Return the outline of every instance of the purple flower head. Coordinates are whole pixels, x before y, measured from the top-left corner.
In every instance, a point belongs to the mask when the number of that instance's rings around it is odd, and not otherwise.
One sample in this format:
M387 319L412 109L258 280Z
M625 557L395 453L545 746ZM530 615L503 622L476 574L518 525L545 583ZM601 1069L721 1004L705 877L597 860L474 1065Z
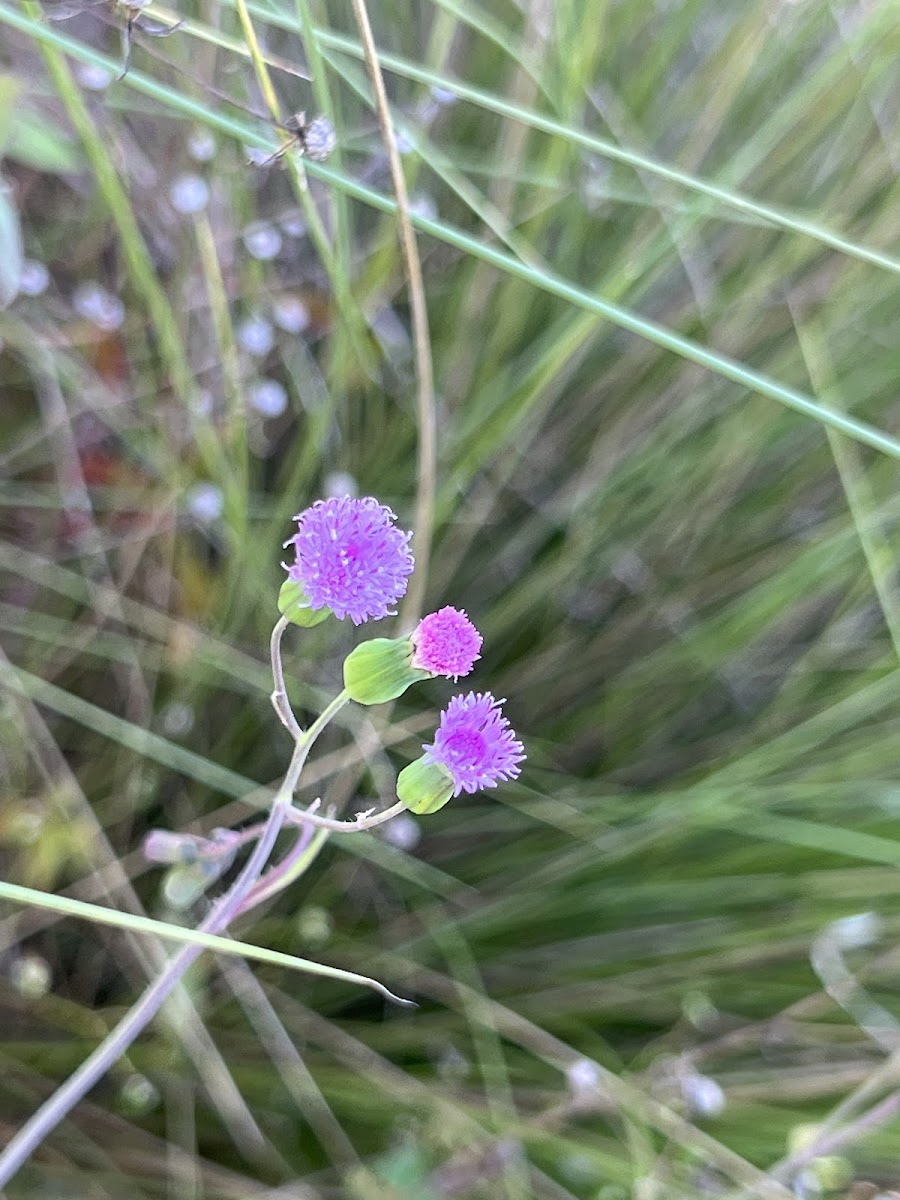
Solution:
M294 544L297 560L287 568L290 579L301 585L312 610L329 608L339 620L349 616L356 626L369 619L380 619L393 614L390 607L406 592L408 576L413 572L414 560L408 546L411 535L396 529L394 512L371 497L355 499L346 496L319 501L296 516L298 531L285 545Z
M453 777L455 797L462 791L472 793L482 788L498 786L499 781L513 779L521 773L517 764L525 759L524 748L500 710L500 703L489 693L470 693L453 698L443 713L432 745L423 745L426 761L441 763Z
M479 654L483 639L464 611L448 606L423 618L411 635L414 651L412 666L435 675L442 675L456 679L470 673Z

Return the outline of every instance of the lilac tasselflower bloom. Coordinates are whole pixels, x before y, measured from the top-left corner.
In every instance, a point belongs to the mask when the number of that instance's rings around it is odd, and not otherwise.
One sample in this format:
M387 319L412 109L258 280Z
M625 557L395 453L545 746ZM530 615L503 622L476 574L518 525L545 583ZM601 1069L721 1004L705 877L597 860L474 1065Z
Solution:
M425 761L442 764L452 777L455 797L463 791L471 793L483 788L497 786L501 780L512 780L520 774L519 763L525 760L524 748L500 710L500 703L489 693L470 693L453 698L443 713L432 744L424 745Z
M400 531L394 523L396 518L392 510L370 497L360 499L341 497L319 501L296 516L298 531L285 545L295 546L296 560L287 567L289 579L300 584L312 610L327 608L339 619L350 618L355 625L393 615L391 606L406 592L408 577L413 572L414 560L408 545L412 533Z
M465 612L449 605L423 618L410 636L414 649L412 667L436 675L446 676L455 679L470 673L479 655L483 639Z

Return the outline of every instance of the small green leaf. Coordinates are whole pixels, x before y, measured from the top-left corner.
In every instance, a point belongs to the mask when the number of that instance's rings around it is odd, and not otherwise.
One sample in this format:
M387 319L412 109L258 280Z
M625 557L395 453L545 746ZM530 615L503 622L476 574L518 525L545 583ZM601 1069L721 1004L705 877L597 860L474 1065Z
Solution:
M208 870L205 863L173 867L165 875L162 886L163 895L169 906L177 912L191 907L205 892L221 872Z

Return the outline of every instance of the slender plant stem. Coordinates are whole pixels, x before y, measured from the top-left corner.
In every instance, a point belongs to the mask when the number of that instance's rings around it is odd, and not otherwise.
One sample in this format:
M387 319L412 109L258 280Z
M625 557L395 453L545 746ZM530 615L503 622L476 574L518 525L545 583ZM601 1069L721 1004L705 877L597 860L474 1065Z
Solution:
M123 1054L152 1019L203 949L190 944L177 951L129 1012L72 1075L37 1111L7 1145L0 1157L0 1188L5 1186L46 1137ZM302 770L311 748L319 734L350 698L343 691L328 706L308 730L297 739L290 764L257 843L234 884L216 903L199 927L202 932L218 933L227 927L251 892L270 856L289 809Z
M285 631L290 623L286 617L281 617L274 627L270 643L272 671L275 687L270 699L279 718L296 740L302 736L302 730L291 708L286 689L281 653L281 642Z
M434 515L437 446L432 354L421 262L409 210L409 198L393 126L383 77L365 0L352 0L353 11L373 89L376 111L386 149L395 196L401 244L409 285L417 381L418 450L415 553L417 569L401 607L401 622L412 627L419 616L427 583Z
M311 810L294 810L288 814L287 818L291 823L310 824L318 828L332 832L343 833L361 832L382 824L406 810L406 806L401 800L379 813L364 812L353 821L343 821L321 816Z
M54 1128L111 1067L152 1019L201 952L201 947L190 945L178 950L129 1012L94 1051L9 1142L0 1158L0 1186L5 1186L27 1159ZM217 933L225 928L254 884L270 853L282 824L290 794L282 787L275 799L263 833L234 885L217 903L199 927L204 932ZM294 758L299 757L299 746Z
M306 824L301 827L299 836L295 845L281 861L260 879L245 900L240 911L241 915L256 907L265 900L288 886L305 872L329 836L326 830L315 831L312 825Z
M317 828L325 832L347 833L362 832L385 823L405 810L406 806L401 800L387 809L375 814L368 810L349 822L327 817L319 816L314 806L307 810L291 809L286 814L284 823L311 829ZM265 827L265 821L246 827L231 839L222 842L220 851L213 842L209 847L202 847L197 853L196 862L214 862L218 857L233 853L239 847L258 838ZM300 849L296 847L270 874L273 879L276 875L281 876L283 868L287 869ZM260 880L260 887L264 886L267 893L281 888L270 888L267 883L268 875ZM246 911L250 904L240 910Z
M338 307L360 364L365 364L367 359L363 319L349 284L349 279L335 255L326 227L309 190L304 162L299 153L289 153L284 159L296 195L303 210L309 234L333 287ZM281 120L277 96L269 75L267 62L257 39L250 14L245 0L235 0L235 4L260 91L274 121L280 126Z

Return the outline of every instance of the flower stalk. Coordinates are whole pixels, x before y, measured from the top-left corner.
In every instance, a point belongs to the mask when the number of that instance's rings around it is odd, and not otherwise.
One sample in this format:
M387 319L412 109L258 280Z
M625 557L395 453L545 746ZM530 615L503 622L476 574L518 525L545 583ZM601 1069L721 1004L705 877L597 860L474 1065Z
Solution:
M407 810L421 814L434 812L463 791L472 792L518 776L524 751L490 692L455 697L443 714L432 744L423 745L424 756L399 773L397 802L380 812L369 809L346 821L317 811L320 800L301 810L294 807L294 796L310 751L322 732L348 703L373 704L395 699L416 682L441 676L456 679L472 670L483 640L464 612L448 606L424 618L407 638L363 641L344 663L344 687L305 731L296 719L288 697L282 655L282 637L290 624L308 628L334 617L358 624L392 615L391 606L404 594L414 563L407 545L411 535L396 529L394 513L371 498L356 501L347 497L318 502L297 516L298 532L289 542L297 553L279 597L280 616L270 638L274 711L295 742L290 762L265 821L239 831L216 830L210 838L153 830L144 843L148 859L170 866L169 882L182 899L191 900L227 871L238 848L251 842L250 855L229 889L214 903L198 928L202 933L221 934L235 918L275 895L304 874L330 833L355 833L375 828ZM186 943L175 953L122 1020L9 1142L0 1156L0 1185L2 1189L52 1130L93 1087L149 1024L204 948ZM299 830L293 847L267 871L279 835L286 824ZM322 966L321 971L374 986L393 999L408 1004L368 978Z
M203 950L202 946L186 945L174 954L166 966L122 1020L66 1081L36 1112L7 1145L0 1156L0 1188L4 1187L45 1138L106 1073L150 1022ZM218 934L241 912L268 861L292 804L292 799L311 748L322 731L349 700L343 691L330 704L308 730L297 738L291 761L281 786L275 796L267 819L254 848L233 885L214 905L199 927L202 932ZM308 845L312 829L300 836Z

